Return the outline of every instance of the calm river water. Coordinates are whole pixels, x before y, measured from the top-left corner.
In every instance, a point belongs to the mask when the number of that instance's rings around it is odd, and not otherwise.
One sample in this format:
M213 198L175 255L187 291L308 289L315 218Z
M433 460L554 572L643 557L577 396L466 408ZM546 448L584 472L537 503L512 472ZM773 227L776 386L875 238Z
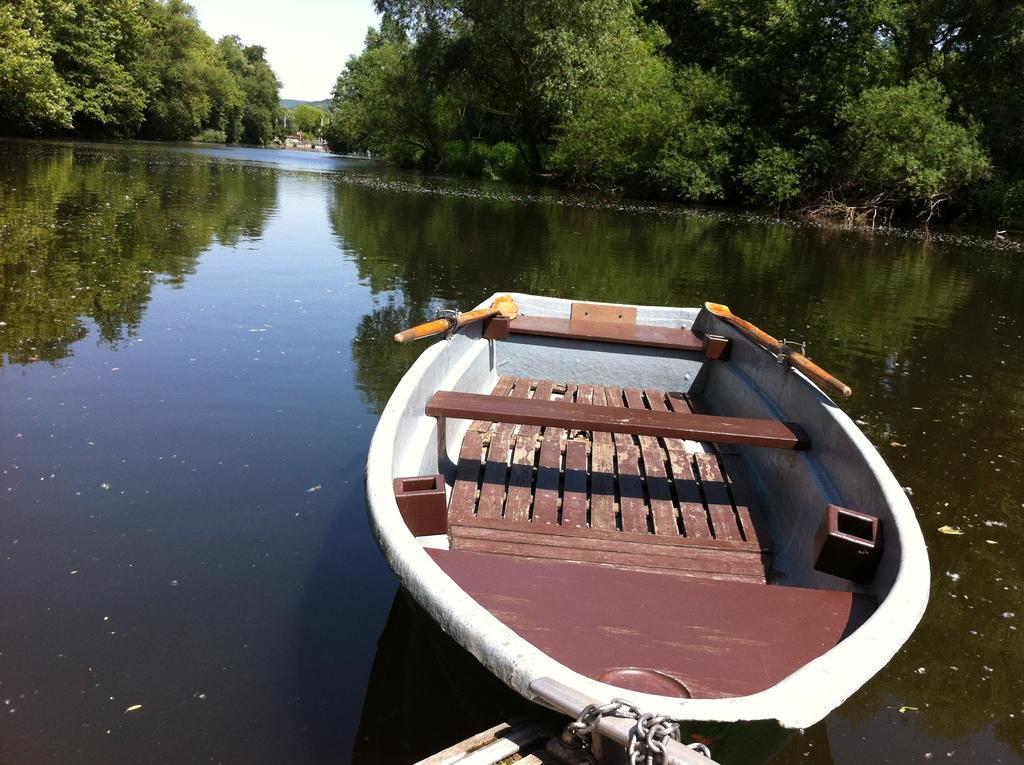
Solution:
M396 585L367 530L361 484L365 454L378 410L421 347L397 348L390 335L443 306L469 307L499 288L610 301L678 305L720 301L779 336L806 340L811 354L855 389L847 408L910 490L928 542L933 572L931 605L915 636L887 668L829 718L790 742L779 763L1024 762L1024 522L1024 252L1018 243L981 236L858 233L735 215L594 203L557 193L403 175L328 156L266 150L0 142L0 761L6 763L284 763L405 762L480 728L492 694L460 706L439 689L446 667L431 666L418 637L426 628L394 601Z

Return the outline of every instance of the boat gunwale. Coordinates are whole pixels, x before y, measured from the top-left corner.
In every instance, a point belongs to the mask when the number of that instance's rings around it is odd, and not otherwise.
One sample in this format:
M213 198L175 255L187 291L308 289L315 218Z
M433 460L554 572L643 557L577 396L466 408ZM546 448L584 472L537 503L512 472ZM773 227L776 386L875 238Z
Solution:
M799 371L794 371L862 458L869 477L876 481L892 514L893 530L900 543L899 564L890 588L865 623L832 648L766 690L749 695L719 699L682 699L638 692L603 683L573 671L536 648L476 602L433 561L402 521L392 488L394 445L399 439L398 426L408 401L418 392L425 372L452 350L452 340L445 339L425 350L399 382L381 415L369 449L365 480L371 528L388 562L405 587L446 632L502 680L526 698L539 701L530 683L547 676L594 698L624 697L642 708L688 720L734 721L775 720L786 729L805 728L819 721L880 671L911 636L929 601L930 572L924 540L909 500L884 460L848 415ZM568 306L574 301L514 294L515 299L543 300ZM490 341L463 336L468 345ZM480 304L489 305L496 295Z

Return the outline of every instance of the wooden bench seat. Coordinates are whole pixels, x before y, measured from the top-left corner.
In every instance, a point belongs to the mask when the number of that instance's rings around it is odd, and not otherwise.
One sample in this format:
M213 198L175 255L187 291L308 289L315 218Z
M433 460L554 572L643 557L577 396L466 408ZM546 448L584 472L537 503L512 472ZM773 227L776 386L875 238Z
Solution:
M673 576L553 560L528 560L502 555L454 550L427 550L433 559L461 588L508 627L555 660L584 675L637 691L697 698L717 698L745 695L765 690L831 648L866 620L876 606L872 596L848 592L733 582L682 579Z
M464 438L449 504L448 521L453 548L537 559L574 560L629 569L666 572L679 576L765 582L770 563L771 539L747 479L741 456L723 451L703 451L677 437L654 436L478 419L472 423ZM554 399L560 405L690 416L698 402L683 394L569 384L506 377L499 380L491 398L541 403Z
M807 436L797 424L778 421L716 416L643 409L629 409L559 401L505 397L438 390L432 397L424 410L428 416L486 420L524 425L547 426L632 435L689 439L754 446L793 449L807 449L810 445Z
M706 344L705 337L687 329L633 324L540 317L521 315L510 322L509 329L510 334L519 334L623 344L698 352L704 353Z

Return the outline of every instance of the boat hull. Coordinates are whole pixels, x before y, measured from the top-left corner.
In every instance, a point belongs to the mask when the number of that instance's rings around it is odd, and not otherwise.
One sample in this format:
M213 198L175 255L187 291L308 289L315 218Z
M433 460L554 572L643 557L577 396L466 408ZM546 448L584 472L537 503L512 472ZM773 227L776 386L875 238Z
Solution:
M479 328L470 327L428 348L403 378L381 416L367 460L367 495L371 526L382 551L407 590L440 627L490 671L528 700L539 698L532 685L548 677L597 700L623 696L640 707L690 721L695 733L715 740L727 753L750 736L772 749L784 744L785 732L808 727L839 705L891 659L916 626L927 604L929 573L923 538L906 496L882 459L848 416L801 374L781 367L772 357L715 316L700 310L637 306L637 321L642 325L689 328L726 337L733 342L729 362L712 364L690 352L582 342L561 338L511 336L506 342L483 339ZM809 452L749 448L742 452L759 477L760 491L789 513L775 529L777 557L785 565L773 575L776 585L869 591L878 601L877 609L864 623L834 647L763 691L729 698L684 698L632 691L575 672L532 645L485 608L439 568L402 520L391 483L396 477L451 472L468 423L427 417L424 408L436 390L488 393L500 374L511 373L554 379L579 379L601 384L629 382L666 390L700 388L715 411L737 416L800 421L814 445ZM886 546L873 582L867 587L839 581L813 569L813 533L825 504L852 504L883 520ZM515 294L521 309L532 316L568 317L571 301Z

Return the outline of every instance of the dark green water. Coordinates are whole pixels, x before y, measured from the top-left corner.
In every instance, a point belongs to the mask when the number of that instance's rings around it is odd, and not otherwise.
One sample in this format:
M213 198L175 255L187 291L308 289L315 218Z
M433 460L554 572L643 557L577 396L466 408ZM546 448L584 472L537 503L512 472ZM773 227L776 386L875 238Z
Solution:
M829 718L790 743L778 763L1024 762L1024 602L1024 479L1024 252L1016 242L958 235L867 234L736 216L597 204L553 193L403 176L331 157L272 151L0 142L0 763L185 762L268 763L348 762L359 738L363 751L393 751L397 762L437 743L411 723L395 733L367 723L358 731L377 645L396 587L367 530L362 497L362 466L377 412L420 348L396 348L389 336L443 305L467 308L498 288L612 301L684 305L715 299L778 335L808 341L810 353L856 390L846 406L909 488L931 551L932 603L913 639L885 670ZM404 681L405 694L435 705L434 671L416 668ZM944 524L961 528L963 536L941 534Z

